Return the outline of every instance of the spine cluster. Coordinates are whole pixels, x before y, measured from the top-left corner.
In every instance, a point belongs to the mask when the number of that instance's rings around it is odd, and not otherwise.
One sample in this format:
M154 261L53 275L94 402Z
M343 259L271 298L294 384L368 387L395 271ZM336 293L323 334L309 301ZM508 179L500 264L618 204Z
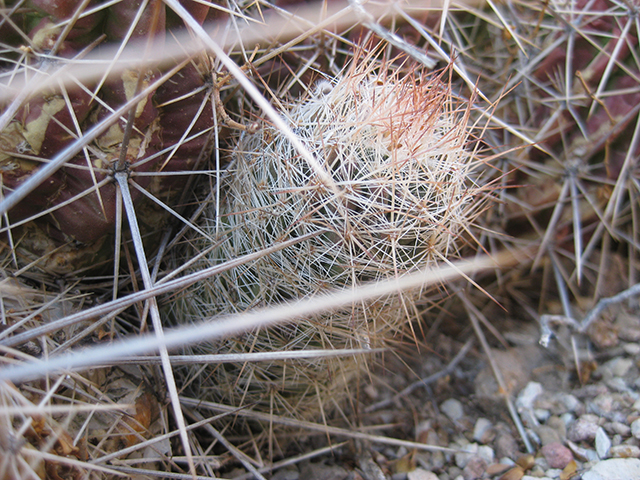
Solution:
M235 149L218 210L211 204L203 227L211 237L192 239L190 257L208 249L209 253L193 268L198 270L309 233L314 237L196 285L175 301L175 319L194 321L300 299L336 289L351 289L366 282L398 277L456 256L462 236L479 211L478 190L471 177L480 160L469 147L468 107L453 95L444 73L428 75L378 68L356 61L340 78L317 83L307 97L283 113L297 136L335 183L330 188L284 134L266 123L258 131L242 135ZM259 410L303 418L316 417L332 405L340 404L367 365L367 357L338 358L221 365L183 372L200 398L211 398L238 406L252 405ZM418 316L419 291L385 297L313 318L302 318L285 326L256 331L221 342L194 347L194 353L234 353L326 349L366 349L384 347L400 340L407 323Z

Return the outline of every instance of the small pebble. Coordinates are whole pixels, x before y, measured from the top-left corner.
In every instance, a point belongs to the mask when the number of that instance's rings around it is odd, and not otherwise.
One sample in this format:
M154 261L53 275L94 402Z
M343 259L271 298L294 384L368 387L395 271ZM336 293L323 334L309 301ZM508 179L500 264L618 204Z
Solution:
M546 421L551 415L551 414L550 410L546 409L534 409L534 415L538 421L542 422L546 422Z
M552 479L559 479L563 472L563 470L559 469L554 469L552 468L545 471L545 476L546 476Z
M451 420L454 422L456 422L462 418L464 414L463 406L461 402L454 398L450 398L442 403L440 406L441 411Z
M481 478L484 474L487 467L487 463L484 459L479 456L473 456L467 463L463 470L462 474L465 480L477 480Z
M633 364L633 362L631 359L623 358L617 358L610 361L611 366L610 367L612 372L615 377L623 377L626 375Z
M613 378L607 381L606 380L606 385L613 390L617 392L625 392L629 391L629 388L627 384L623 378L619 377L613 377Z
M573 442L591 441L594 440L598 427L597 422L599 417L589 414L585 414L580 417L572 424L568 427L567 434L567 438Z
M520 480L523 478L524 474L524 470L520 467L519 466L515 466L503 474L499 479L500 480Z
M432 472L425 470L421 468L416 469L407 473L407 480L439 480L438 476Z
M486 469L486 474L490 477L505 473L505 472L513 467L513 463L509 464L505 463L493 463L495 464L488 465Z
M567 427L572 423L575 421L575 417L573 413L568 412L561 415L560 418L563 422L565 425L565 427Z
M628 343L624 345L623 344L623 349L628 355L635 356L639 354L640 354L640 344L636 343Z
M498 458L507 458L513 460L520 454L519 447L517 442L511 433L507 432L501 432L497 437L494 443L495 453Z
M488 446L480 446L478 449L478 456L485 460L488 464L489 464L493 463L495 458L495 454L494 450L490 447Z
M631 435L631 428L624 423L620 422L612 422L605 424L604 429L609 432L620 435L624 437L627 437Z
M611 442L608 436L605 431L602 427L598 427L595 438L596 451L600 459L606 459L609 455L609 451L611 447Z
M595 450L585 448L581 447L570 441L568 441L568 446L571 450L578 458L582 460L591 462L592 461L596 461L600 460Z
M516 400L516 408L524 410L529 410L533 408L534 402L536 398L543 392L543 388L541 384L536 382L529 382L523 390L519 394Z
M458 468L463 469L471 458L478 455L479 446L475 443L469 444L460 449L463 451L455 453L455 463Z
M580 402L574 395L570 394L564 394L560 396L560 400L569 412L575 412L578 408L580 406Z
M534 430L538 436L540 440L540 445L546 445L554 443L558 443L562 442L561 436L557 430L548 425L542 425Z
M573 459L573 453L566 447L558 442L554 442L542 447L541 452L551 468L562 469L566 467Z
M552 416L546 423L546 425L552 428L557 432L561 439L562 443L566 437L567 430L566 425L562 419L556 416Z
M620 458L640 458L640 448L634 445L622 444L624 445L617 445L611 447L610 452L611 457Z
M474 428L473 435L473 439L479 443L486 444L491 441L495 434L493 430L493 425L491 421L485 418L480 417L476 422Z
M539 456L534 459L534 466L531 468L540 471L544 471L550 468L549 462L547 460L544 456Z
M603 416L613 411L616 407L617 403L614 397L611 393L606 393L597 396L591 401L587 403L588 412L589 411L594 413L598 416Z
M631 432L634 438L640 439L640 419L635 419L631 424Z

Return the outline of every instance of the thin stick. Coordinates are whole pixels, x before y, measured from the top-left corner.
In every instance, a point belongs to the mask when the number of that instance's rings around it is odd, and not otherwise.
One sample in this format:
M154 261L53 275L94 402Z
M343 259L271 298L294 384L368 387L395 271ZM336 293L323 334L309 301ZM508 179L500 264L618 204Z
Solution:
M200 409L209 409L214 411L229 412L233 411L235 415L253 419L264 422L271 422L288 426L302 428L313 431L317 431L327 435L332 435L364 440L376 443L395 446L402 446L408 449L415 449L423 451L437 451L454 453L459 450L450 448L410 441L370 434L349 429L345 429L322 424L305 421L297 420L287 417L280 416L248 410L238 410L232 407L226 405L189 398L181 397L181 401L184 405L196 407Z
M168 349L189 344L194 344L222 337L237 334L258 327L265 327L282 323L321 312L325 312L359 302L377 298L400 291L447 282L466 274L515 264L520 260L522 252L514 255L508 251L493 257L486 256L458 262L435 270L425 270L399 278L395 278L370 284L351 290L339 290L290 303L262 309L256 309L246 313L220 317L214 322L207 320L201 323L181 327L167 332L162 341L151 334L127 339L107 345L95 346L80 352L73 352L41 362L0 369L0 381L23 381L62 369L68 369L105 363L126 355L144 354L155 351L162 345ZM148 290L125 297L132 304L131 299L135 296L136 301L152 297L162 292L172 291L166 287L175 282L171 282L155 288L154 294L149 294ZM102 309L107 313L120 301L110 302L111 308ZM77 321L79 313L66 319L72 318ZM2 343L14 341L18 335ZM93 313L101 307L93 307ZM37 336L42 334L42 327Z
M313 233L301 236L296 238L244 256L226 262L160 285L155 285L153 288L134 293L122 298L78 312L60 320L55 321L13 336L0 340L0 346L15 346L43 335L51 333L83 321L110 314L117 309L124 309L134 304L156 296L174 292L215 275L257 259L311 238L318 234Z
M188 462L190 474L195 478L196 472L185 421L180 406L178 395L178 391L169 357L167 348L164 342L164 331L160 316L156 297L151 297L148 301L150 312L155 333L159 346L159 351L162 361L162 366L175 418L180 434L182 445ZM146 289L151 289L153 285L144 248L128 183L128 175L126 171L115 172L115 177L118 184L127 216L143 282Z

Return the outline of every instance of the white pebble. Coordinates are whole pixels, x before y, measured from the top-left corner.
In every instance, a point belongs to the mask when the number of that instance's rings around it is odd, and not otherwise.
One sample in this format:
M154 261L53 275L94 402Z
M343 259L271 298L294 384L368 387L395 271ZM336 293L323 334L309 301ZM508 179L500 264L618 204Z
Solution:
M414 471L408 472L407 477L408 480L439 480L438 476L432 472L425 470L421 468L416 468Z
M562 473L562 469L549 469L545 471L545 476L550 478L553 479L558 479Z
M575 412L578 407L580 406L580 402L574 395L570 394L564 394L560 396L560 400L568 411L571 412Z
M640 344L636 343L628 343L623 346L624 351L628 354L634 356L640 354Z
M595 438L596 451L600 459L604 459L608 457L611 446L611 442L608 436L602 427L598 427Z
M516 400L516 407L519 409L532 409L534 404L535 399L543 392L543 388L541 384L536 382L529 382L525 388L520 392Z
M490 420L480 417L476 422L474 428L473 435L473 439L478 442L483 443L487 443L487 439L486 436L490 430L494 426Z
M543 423L546 422L551 415L550 411L546 409L534 409L534 414L537 420Z
M623 358L615 358L607 363L613 375L617 377L624 377L627 373L632 365L633 365L633 361L631 359Z
M477 443L471 443L461 448L462 451L455 453L455 462L457 467L461 469L465 469L464 468L472 457L478 456L479 451L479 447Z
M631 432L634 437L638 439L640 439L640 419L636 419L631 425Z
M464 415L463 406L461 402L454 398L450 398L441 404L440 408L445 415L451 420L455 422L461 419Z

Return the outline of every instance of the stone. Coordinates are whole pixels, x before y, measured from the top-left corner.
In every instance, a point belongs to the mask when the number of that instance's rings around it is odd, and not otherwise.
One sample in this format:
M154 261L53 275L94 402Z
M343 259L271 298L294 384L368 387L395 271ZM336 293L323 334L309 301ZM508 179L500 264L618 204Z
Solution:
M631 424L631 433L635 438L640 439L640 419L635 419Z
M588 411L594 413L598 416L604 416L612 411L619 406L615 399L611 393L606 393L597 396L591 401L587 403Z
M611 390L618 392L624 393L629 391L629 387L623 378L619 377L615 377L605 382L606 384Z
M596 451L600 459L606 459L609 455L609 451L611 447L611 442L608 436L602 427L598 427L595 438Z
M524 470L519 466L515 466L509 470L504 473L500 478L500 480L520 480L523 478L524 474Z
M479 443L486 444L490 442L495 436L495 432L493 429L493 425L491 421L482 417L478 418L475 424L473 434L473 439Z
M568 412L575 412L578 408L580 406L580 402L574 395L570 394L560 394L560 400Z
M607 432L616 434L620 435L624 437L629 437L631 434L631 430L630 426L629 426L624 423L620 422L610 422L606 424L605 423L604 427Z
M557 430L547 425L541 425L535 429L535 432L538 436L542 445L547 445L553 443L561 443L562 439L560 435Z
M636 343L628 343L624 345L623 344L623 349L627 354L632 356L636 356L640 354L640 344Z
M451 421L456 422L464 416L464 412L462 403L456 399L450 398L442 403L440 406L441 411L448 417Z
M573 423L569 427L567 431L567 437L570 441L575 442L590 441L594 440L598 427L599 427L597 423L598 419L595 415L585 414L580 417Z
M552 479L558 479L562 476L563 470L559 469L554 469L552 468L545 471L545 476L546 476Z
M478 456L485 460L487 464L490 464L494 462L495 457L495 453L493 449L491 447L487 446L480 446L478 449Z
M567 432L566 425L564 421L559 417L553 416L548 419L546 425L554 429L558 434L560 438L561 444L565 440Z
M481 478L484 474L487 468L488 464L484 459L479 456L475 456L470 458L463 470L462 474L465 480L477 480Z
M537 408L533 410L533 411L535 418L540 422L546 422L547 420L551 415L551 411L547 409L543 409Z
M541 384L536 382L529 382L523 390L519 394L516 400L516 406L519 410L524 409L532 410L534 405L535 400L539 395L543 393L543 388Z
M560 418L564 424L565 425L565 429L566 431L566 427L573 423L575 421L575 417L573 413L569 412L568 412L561 415Z
M581 460L590 462L594 462L600 460L595 450L590 449L581 447L575 444L569 440L567 443L572 452Z
M634 362L630 359L619 357L613 359L606 363L614 377L624 377L628 372L633 363Z
M548 464L550 468L563 469L573 460L573 453L566 447L558 442L554 442L542 447L541 452Z
M582 475L582 480L640 480L640 459L634 458L615 458L602 461L597 463Z
M610 449L610 456L617 458L640 458L640 448L634 445L623 444L619 445L613 446Z
M514 460L520 455L518 443L510 433L505 431L498 434L494 444L496 456L501 459L505 457L509 459Z
M486 474L491 477L502 474L511 469L513 465L504 463L496 463L489 465L486 469Z
M438 476L432 472L425 470L421 468L416 469L407 473L407 480L439 480Z

